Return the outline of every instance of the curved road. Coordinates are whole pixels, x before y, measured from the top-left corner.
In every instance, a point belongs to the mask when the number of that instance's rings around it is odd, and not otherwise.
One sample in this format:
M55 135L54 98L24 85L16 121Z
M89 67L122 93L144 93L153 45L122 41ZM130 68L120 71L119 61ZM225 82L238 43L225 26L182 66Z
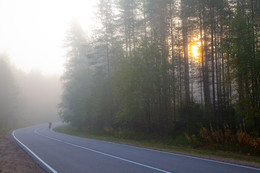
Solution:
M48 129L48 124L41 125L25 128L15 130L12 134L20 146L26 150L47 172L74 173L74 172L95 173L153 173L151 172L158 173L209 173L260 173L260 169L256 168L233 164L183 155L138 147L91 139L72 136L55 132ZM54 126L60 125L60 123L55 123Z

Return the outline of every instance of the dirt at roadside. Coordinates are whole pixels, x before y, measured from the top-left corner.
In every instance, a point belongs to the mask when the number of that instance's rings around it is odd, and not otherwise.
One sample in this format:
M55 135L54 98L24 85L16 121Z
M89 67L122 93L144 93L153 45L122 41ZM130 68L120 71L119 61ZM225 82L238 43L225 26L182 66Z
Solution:
M45 171L36 164L30 157L15 141L11 136L11 132L9 132L1 138L0 139L0 173L44 173Z

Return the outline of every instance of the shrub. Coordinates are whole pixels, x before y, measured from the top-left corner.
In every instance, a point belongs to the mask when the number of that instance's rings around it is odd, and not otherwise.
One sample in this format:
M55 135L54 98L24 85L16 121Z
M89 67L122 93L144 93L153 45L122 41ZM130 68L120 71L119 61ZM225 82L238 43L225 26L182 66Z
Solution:
M111 134L109 135L113 134L113 128L110 126L106 126L105 125L104 130L106 134Z
M234 135L231 130L226 128L224 132L224 137L225 143L229 143L234 144L236 143L236 140Z
M212 132L211 130L211 135L213 140L217 145L224 144L224 136L221 130L213 130Z
M250 137L246 132L242 131L238 131L237 134L237 139L240 145L249 145L250 143L250 139L251 141Z
M192 144L192 140L190 136L186 133L184 133L186 140L190 143L188 144Z
M203 127L202 129L201 127L200 134L200 135L204 143L208 143L209 141L209 137L210 137L209 133L205 127Z
M258 137L254 137L250 136L247 132L243 131L238 131L235 135L230 129L226 128L223 133L223 131L219 130L213 130L212 128L211 132L204 127L200 129L200 139L202 143L201 144L205 147L211 149L224 149L224 150L240 152L249 154L248 153L256 155L260 153L260 138ZM199 141L195 142L198 138L191 138L192 143L194 148L198 145ZM186 138L188 141L188 134Z

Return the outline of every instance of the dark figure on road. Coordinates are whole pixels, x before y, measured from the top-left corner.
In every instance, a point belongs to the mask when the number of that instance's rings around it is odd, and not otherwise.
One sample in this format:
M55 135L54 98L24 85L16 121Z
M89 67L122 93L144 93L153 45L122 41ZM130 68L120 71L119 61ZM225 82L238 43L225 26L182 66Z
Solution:
M49 122L49 129L51 129L52 123L53 122Z

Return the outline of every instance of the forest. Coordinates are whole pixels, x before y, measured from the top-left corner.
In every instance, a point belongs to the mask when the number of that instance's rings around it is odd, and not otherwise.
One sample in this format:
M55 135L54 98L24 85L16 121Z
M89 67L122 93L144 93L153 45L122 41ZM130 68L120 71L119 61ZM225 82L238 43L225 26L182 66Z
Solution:
M7 53L0 53L0 132L20 127L23 127L36 124L49 122L50 121L56 121L59 119L58 116L56 106L60 101L61 88L59 78L58 76L43 76L40 72L36 70L32 70L31 72L27 73L19 69L12 64Z
M149 137L164 136L171 138L182 136L194 147L206 147L216 149L238 150L242 152L260 154L260 20L260 0L254 0L100 0L96 8L96 19L98 24L91 35L81 27L77 19L72 20L64 44L67 53L65 71L61 79L63 86L62 100L59 106L59 113L62 119L81 130L96 131L121 137L133 133L144 134Z

